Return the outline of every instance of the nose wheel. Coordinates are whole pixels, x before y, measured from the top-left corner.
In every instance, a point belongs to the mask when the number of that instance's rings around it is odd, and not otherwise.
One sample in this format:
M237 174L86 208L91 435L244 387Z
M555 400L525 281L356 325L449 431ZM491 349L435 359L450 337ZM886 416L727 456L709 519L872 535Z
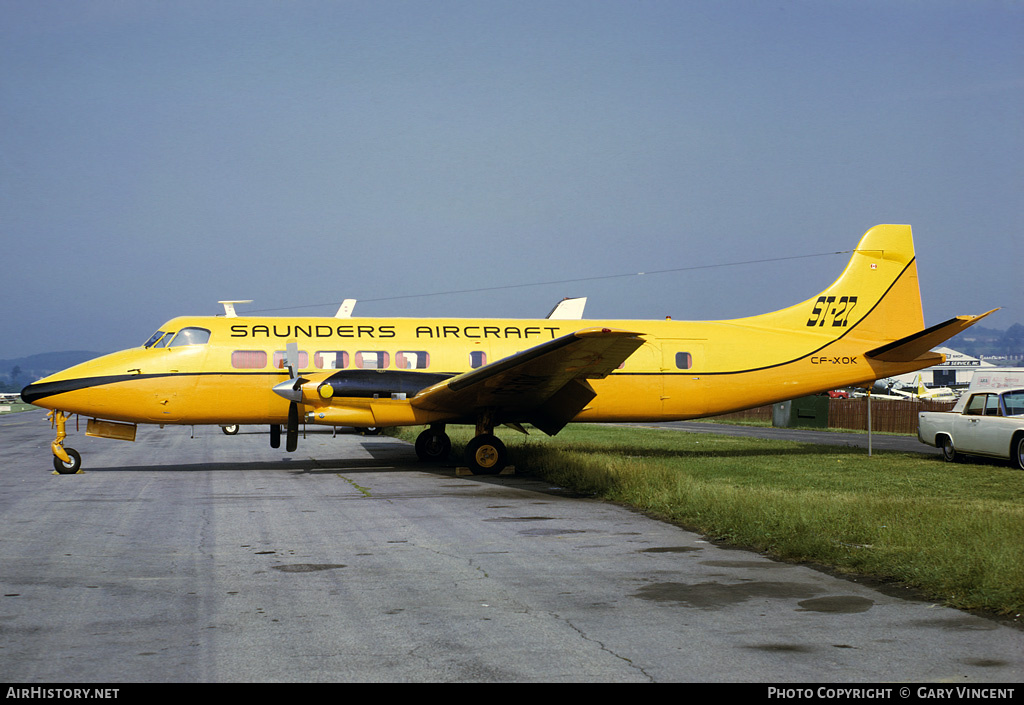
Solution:
M55 470L58 474L75 474L79 472L81 468L82 462L80 454L75 450L71 448L62 448L68 457L67 462L54 454L53 463Z
M53 463L55 471L59 474L75 474L81 471L82 462L80 454L72 448L65 448L63 444L66 437L66 425L67 415L60 411L51 411L48 415L56 429L56 437L50 446L53 453Z

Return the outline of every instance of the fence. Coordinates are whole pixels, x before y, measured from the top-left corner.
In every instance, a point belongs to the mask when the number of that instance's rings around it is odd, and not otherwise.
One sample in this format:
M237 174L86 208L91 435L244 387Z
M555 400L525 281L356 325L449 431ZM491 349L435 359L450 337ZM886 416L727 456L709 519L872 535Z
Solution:
M915 434L917 430L917 414L921 411L948 411L954 406L954 402L919 401L882 399L872 398L871 403L872 431ZM867 396L851 399L829 399L829 427L867 431ZM726 421L731 420L772 422L772 406L768 405L716 417L715 419Z

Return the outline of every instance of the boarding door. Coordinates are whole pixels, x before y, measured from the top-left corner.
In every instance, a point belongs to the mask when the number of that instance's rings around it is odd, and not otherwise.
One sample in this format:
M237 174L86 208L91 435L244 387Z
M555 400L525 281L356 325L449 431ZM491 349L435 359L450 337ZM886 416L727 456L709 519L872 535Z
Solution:
M661 347L661 368L663 376L662 409L666 417L696 416L703 414L707 407L705 373L706 368L705 349L705 340L699 339L658 339Z

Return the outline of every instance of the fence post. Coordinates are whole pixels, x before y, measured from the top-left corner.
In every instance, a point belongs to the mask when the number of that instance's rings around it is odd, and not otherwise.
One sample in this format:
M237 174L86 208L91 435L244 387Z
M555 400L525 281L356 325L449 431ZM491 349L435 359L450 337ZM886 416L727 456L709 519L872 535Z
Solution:
M872 457L872 430L871 407L871 389L869 388L867 392L867 419L868 441L868 456Z

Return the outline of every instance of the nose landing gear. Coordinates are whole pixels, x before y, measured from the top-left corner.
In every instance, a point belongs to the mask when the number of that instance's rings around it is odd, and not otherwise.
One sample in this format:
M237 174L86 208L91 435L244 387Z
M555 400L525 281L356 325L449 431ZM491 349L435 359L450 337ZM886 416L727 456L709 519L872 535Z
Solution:
M54 456L53 461L54 468L57 474L75 474L80 472L82 463L80 454L72 448L65 448L63 444L67 434L65 426L68 416L59 410L54 410L47 415L56 429L56 437L50 446Z

